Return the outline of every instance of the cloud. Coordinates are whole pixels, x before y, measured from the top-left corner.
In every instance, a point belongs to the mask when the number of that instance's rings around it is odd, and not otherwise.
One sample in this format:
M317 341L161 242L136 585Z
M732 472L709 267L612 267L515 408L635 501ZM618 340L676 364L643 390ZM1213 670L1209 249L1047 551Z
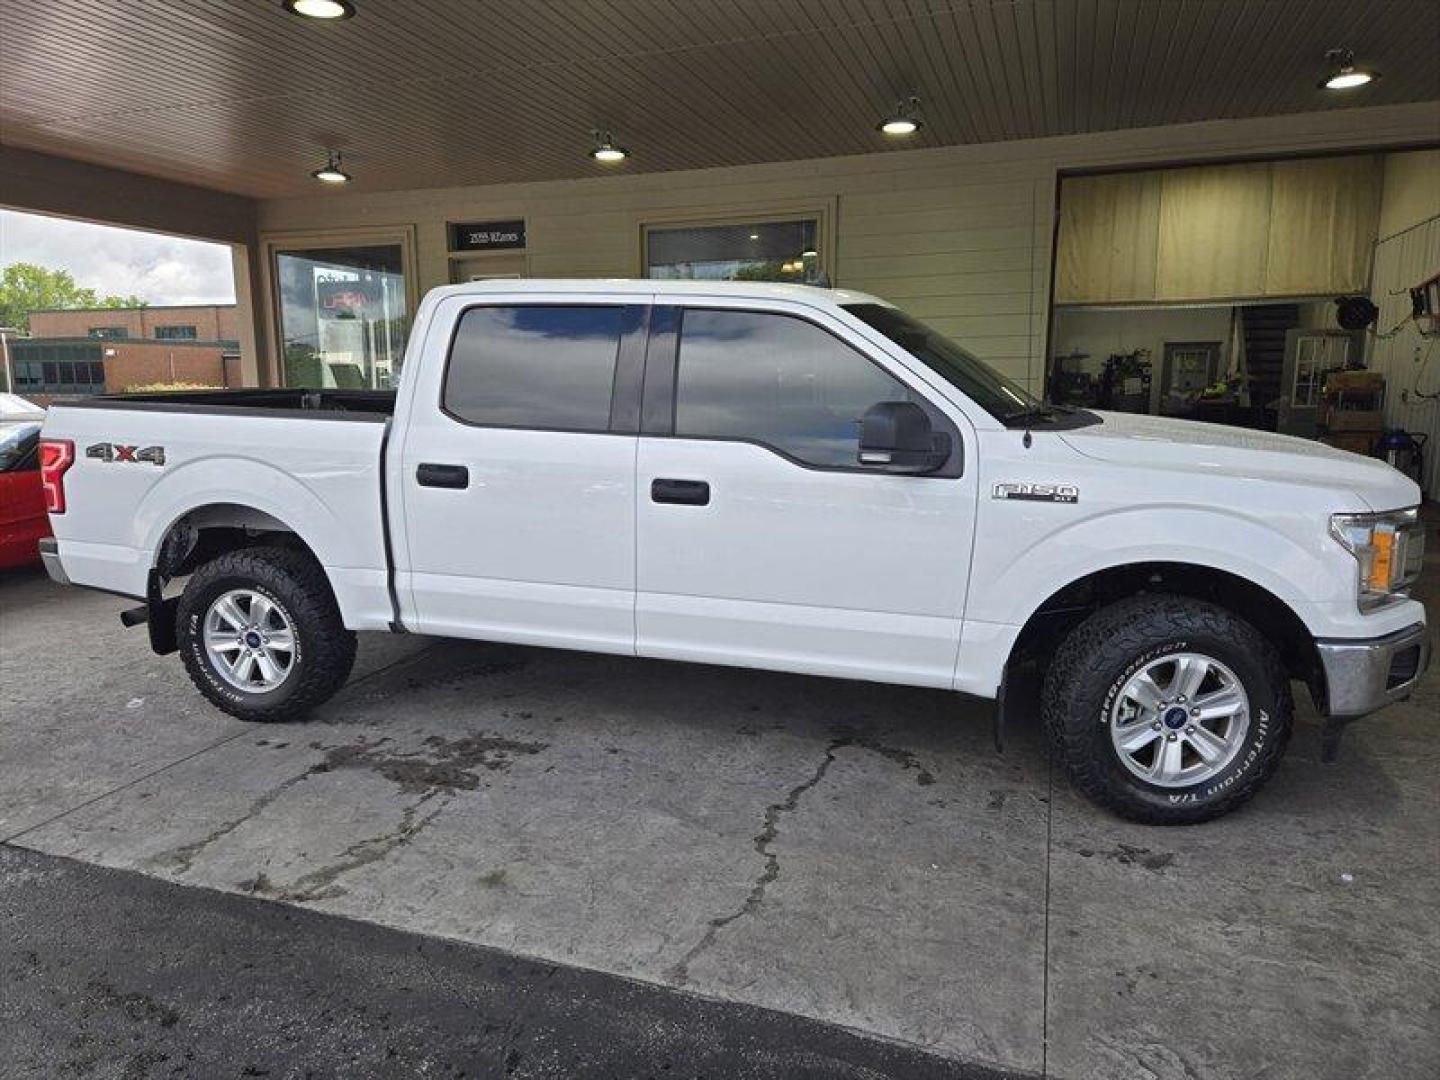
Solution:
M226 245L0 209L0 267L16 262L27 262L69 271L80 286L94 288L99 294L137 295L152 304L233 303L235 298L230 248Z

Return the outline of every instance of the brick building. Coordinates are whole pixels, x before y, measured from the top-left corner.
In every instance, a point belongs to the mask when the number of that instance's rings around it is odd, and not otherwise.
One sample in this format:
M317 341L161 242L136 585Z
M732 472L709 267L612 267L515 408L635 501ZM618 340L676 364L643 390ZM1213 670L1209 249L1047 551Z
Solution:
M42 403L57 395L125 392L134 388L161 384L224 387L241 385L236 308L233 304L131 308L59 309L34 311L30 316L30 337L8 339L6 383L13 382L13 391Z
M36 338L80 338L178 340L234 343L238 338L236 306L230 305L157 306L130 308L43 309L31 312L29 317L30 335Z

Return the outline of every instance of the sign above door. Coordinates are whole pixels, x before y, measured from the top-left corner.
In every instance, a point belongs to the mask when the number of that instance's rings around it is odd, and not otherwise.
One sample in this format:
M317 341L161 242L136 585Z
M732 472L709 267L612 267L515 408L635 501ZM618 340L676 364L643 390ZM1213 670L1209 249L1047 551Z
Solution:
M468 252L522 249L526 247L526 225L523 219L488 222L449 222L450 251L455 252Z

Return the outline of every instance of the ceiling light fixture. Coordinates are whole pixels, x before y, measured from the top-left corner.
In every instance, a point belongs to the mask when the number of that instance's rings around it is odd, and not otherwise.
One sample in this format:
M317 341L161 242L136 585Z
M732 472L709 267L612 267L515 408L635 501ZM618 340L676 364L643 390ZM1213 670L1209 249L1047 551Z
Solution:
M1357 88L1366 84L1378 77L1378 73L1356 66L1353 52L1348 49L1331 49L1324 55L1331 72L1319 86L1324 89L1335 90L1345 90Z
M317 20L333 21L346 19L355 15L355 7L347 0L282 0L282 6L286 11L301 17Z
M598 162L612 164L624 161L630 154L628 149L616 145L611 132L597 129L591 132L594 145L589 155Z
M341 155L339 151L330 151L325 166L312 172L311 176L315 179L324 183L337 185L347 183L351 180L351 176L341 168Z
M914 94L898 102L894 113L880 122L877 129L886 136L903 137L916 133L924 124L919 111L920 99Z
M818 250L813 246L807 246L800 254L801 259L818 257Z

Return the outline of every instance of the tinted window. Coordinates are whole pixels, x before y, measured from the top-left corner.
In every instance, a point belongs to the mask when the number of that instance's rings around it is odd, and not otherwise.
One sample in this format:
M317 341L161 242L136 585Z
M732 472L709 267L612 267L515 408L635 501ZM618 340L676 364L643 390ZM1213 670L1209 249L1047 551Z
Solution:
M620 306L498 306L470 308L460 320L447 371L444 399L446 409L464 421L487 425L590 431L607 431L624 311Z
M870 406L884 401L921 400L870 360L819 327L798 318L768 313L689 309L683 315L678 364L675 433L679 436L724 437L758 441L811 465L857 466L860 417Z

